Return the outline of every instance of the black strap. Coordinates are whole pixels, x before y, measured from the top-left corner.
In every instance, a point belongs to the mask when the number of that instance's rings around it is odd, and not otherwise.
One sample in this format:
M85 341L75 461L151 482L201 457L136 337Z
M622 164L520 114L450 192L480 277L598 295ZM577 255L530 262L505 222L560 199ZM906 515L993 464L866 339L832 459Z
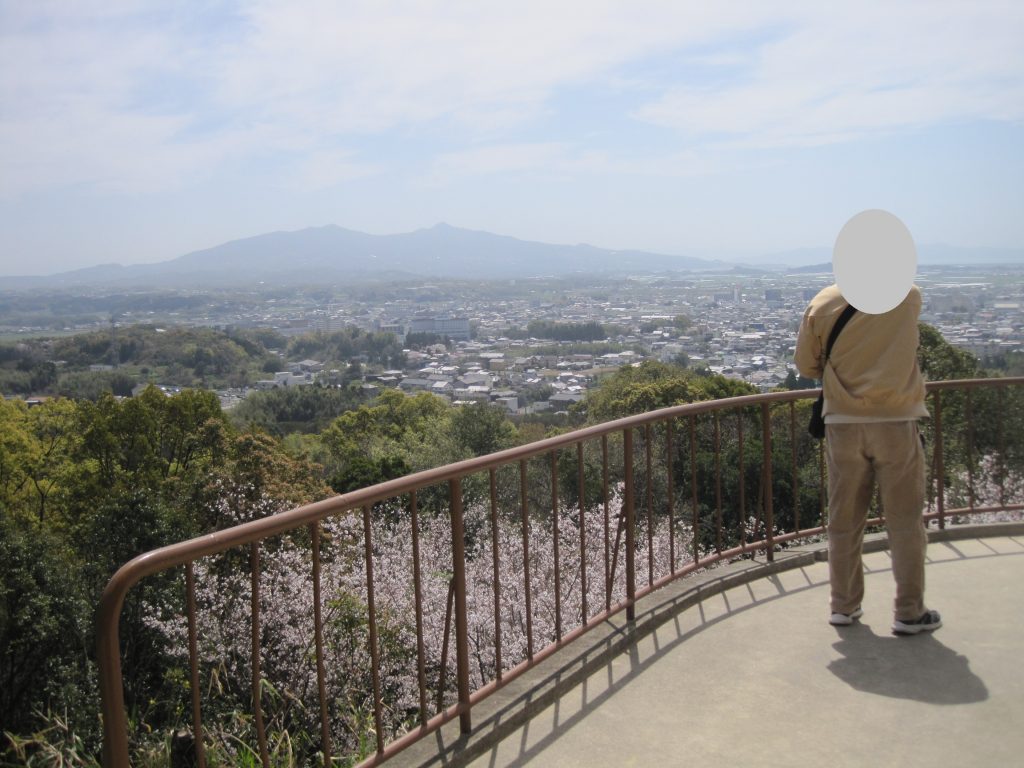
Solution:
M847 305L836 322L831 331L826 345L825 360L827 362L830 356L834 344L839 335L849 320L857 310L853 305Z

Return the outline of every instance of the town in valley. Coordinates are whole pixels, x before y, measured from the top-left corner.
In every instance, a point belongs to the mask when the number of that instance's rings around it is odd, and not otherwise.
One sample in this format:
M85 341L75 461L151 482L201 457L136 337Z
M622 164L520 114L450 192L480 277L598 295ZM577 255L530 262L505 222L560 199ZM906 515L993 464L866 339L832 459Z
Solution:
M606 276L577 275L496 280L463 280L447 278L300 287L267 285L205 291L196 289L126 290L81 289L77 294L0 293L0 340L9 346L32 339L98 332L110 334L112 350L128 328L140 326L160 333L177 327L266 330L283 339L357 329L367 333L393 334L400 354L375 362L360 354L348 359L289 358L283 349L272 349L279 362L250 377L215 387L225 408L231 408L255 391L287 387L352 385L352 371L357 371L357 385L368 398L388 386L409 393L428 391L457 404L482 400L498 404L511 415L562 412L583 399L588 388L619 367L654 359L743 380L761 391L812 385L798 378L791 361L797 329L808 300L833 279L827 270L734 270ZM970 352L989 367L1015 372L1024 351L1024 265L1007 264L973 267L921 265L916 282L924 294L921 321L935 326L950 344ZM137 381L135 393L152 383L168 392L196 383L177 380L166 372L127 370ZM87 365L91 372L118 370L121 360L105 352ZM49 359L59 370L68 362Z

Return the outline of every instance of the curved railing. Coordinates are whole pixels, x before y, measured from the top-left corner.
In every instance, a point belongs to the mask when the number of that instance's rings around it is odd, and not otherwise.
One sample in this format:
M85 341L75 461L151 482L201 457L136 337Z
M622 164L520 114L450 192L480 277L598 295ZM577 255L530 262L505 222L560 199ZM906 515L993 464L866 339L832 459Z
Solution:
M129 737L122 680L119 620L128 591L144 577L178 568L183 569L193 740L198 765L205 765L196 590L197 561L237 550L247 552L250 575L250 669L256 753L269 766L261 661L261 551L299 531L309 552L311 663L315 667L321 760L330 765L332 753L331 700L326 691L328 652L324 638L324 527L361 514L360 544L347 550L347 561L359 553L372 680L374 751L363 765L376 765L455 718L469 732L474 705L609 617L624 610L631 619L636 600L693 571L761 550L768 557L785 542L822 535L827 514L823 445L806 435L807 403L818 389L745 396L683 405L633 416L383 483L142 554L121 568L108 583L98 610L98 656L103 713L105 766L129 766ZM1020 486L1024 377L929 383L929 405L933 418L924 423L930 463L928 504L923 519L942 525L968 514L1024 511ZM411 550L406 590L414 596L418 706L411 707L415 725L387 742L388 724L380 674L379 550L395 531L409 531ZM421 539L427 518L451 526L447 599L431 616L423 598L425 579L439 576L423 573ZM470 664L470 607L479 630L479 611L486 611L491 645ZM467 596L467 569L486 574L488 598ZM426 623L441 627L441 607L445 615L441 652L427 647ZM454 687L447 680L449 646L454 627ZM523 568L513 581L499 574L512 563ZM384 517L403 520L403 526L381 529ZM539 568L536 549L545 548L545 568Z

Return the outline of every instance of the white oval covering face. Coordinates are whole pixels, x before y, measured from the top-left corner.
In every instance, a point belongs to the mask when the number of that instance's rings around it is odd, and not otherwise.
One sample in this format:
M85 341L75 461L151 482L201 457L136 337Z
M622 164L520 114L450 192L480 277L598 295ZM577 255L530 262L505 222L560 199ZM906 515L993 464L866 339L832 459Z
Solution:
M908 229L898 217L884 210L870 209L857 214L844 225L836 240L833 253L833 269L835 281L845 299L859 311L869 314L886 313L901 303L912 287L917 265L916 247Z

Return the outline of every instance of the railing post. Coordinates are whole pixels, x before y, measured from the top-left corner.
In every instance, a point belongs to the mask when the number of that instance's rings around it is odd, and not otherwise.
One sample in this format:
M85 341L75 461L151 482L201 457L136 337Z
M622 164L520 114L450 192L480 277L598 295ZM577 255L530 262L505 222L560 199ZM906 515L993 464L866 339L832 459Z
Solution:
M624 510L626 534L625 573L626 578L627 620L635 620L636 575L635 570L635 518L634 495L633 458L633 436L631 427L623 431L624 443Z
M739 498L739 530L741 546L746 547L746 531L747 519L745 489L744 435L743 423L743 413L741 408L737 415L738 460Z
M699 495L697 483L697 450L695 417L691 415L688 420L689 424L690 470L691 499L692 517L691 525L693 544L693 562L696 566L700 561L700 518Z
M770 563L774 560L773 544L774 533L773 496L772 451L770 420L770 402L761 402L762 418L762 430L763 452L764 502L766 537L766 558Z
M582 624L586 625L588 618L587 580L586 563L587 556L586 539L585 479L583 443L579 442L577 447L578 489L580 543L580 575L581 609Z
M368 646L371 662L371 672L374 707L374 726L377 754L382 753L384 748L383 738L380 672L380 658L375 601L375 589L373 560L372 513L371 505L367 504L362 509L363 517L364 551L366 574L368 633Z
M669 531L670 565L670 573L675 575L676 567L675 537L674 533L675 527L674 512L675 508L674 491L673 457L672 438L672 420L665 421L666 429L665 447L666 457L667 491L667 504Z
M489 471L489 478L492 550L494 618L495 644L495 662L496 678L499 682L502 677L502 651L500 566L497 501L496 472L492 467Z
M322 610L320 545L320 521L310 523L312 564L314 622L317 683L321 723L321 750L324 768L328 768L332 765L328 702L326 687L326 671L324 659L323 621Z
M126 589L117 578L119 574L115 574L105 589L99 604L97 620L97 655L99 684L102 706L103 742L102 757L104 768L130 768L127 718L125 712L119 638L119 621Z
M647 513L648 571L648 585L652 586L654 582L654 523L653 480L653 464L652 431L650 423L644 425L645 473L645 482L646 486L645 503Z
M974 450L974 436L973 415L971 390L967 389L964 393L966 400L967 434L967 464L968 486L968 509L973 510L975 506L973 456Z
M944 468L941 392L937 389L934 391L935 403L934 412L935 434L935 456L937 480L937 506L939 525L940 530L945 528L944 496L945 481Z
M468 734L471 730L469 668L468 628L464 539L464 528L461 481L458 477L449 480L451 501L451 512L454 594L454 606L456 630L456 664L458 701L460 708L460 731Z
M250 603L251 657L251 688L253 703L254 719L261 762L264 768L269 768L270 762L268 745L262 707L262 675L260 657L260 546L259 542L251 542L250 547L251 595ZM372 592L372 578L369 587L371 591L369 601L371 636L374 632L374 624ZM379 684L375 683L375 702L379 702ZM375 674L379 668L378 659L373 657L373 667ZM383 742L378 738L378 752L383 750ZM376 722L380 732L379 715ZM375 638L371 638L371 642L375 643Z
M193 561L188 561L185 566L186 582L187 625L189 654L190 680L190 695L192 708L193 726L194 754L198 768L206 768L206 762L202 721L200 680L197 645L197 614L195 590L194 568Z
M561 610L561 585L560 562L560 537L558 491L557 452L552 451L550 455L552 500L551 501L554 584L555 630L556 641L560 641L562 637Z
M789 401L790 428L790 448L792 481L793 531L798 532L801 530L800 525L800 507L796 439L795 401Z
M999 503L1001 507L1006 505L1005 483L1006 469L1006 454L1003 419L1001 417L997 419L999 467ZM998 404L997 413L1001 416L1004 412L1005 398L1005 391L1003 387L998 387L997 392Z
M527 658L532 660L533 654L532 609L531 600L530 563L529 536L530 531L529 518L529 510L527 486L527 460L520 460L520 499L522 522L524 592L525 604L526 635L527 649Z

